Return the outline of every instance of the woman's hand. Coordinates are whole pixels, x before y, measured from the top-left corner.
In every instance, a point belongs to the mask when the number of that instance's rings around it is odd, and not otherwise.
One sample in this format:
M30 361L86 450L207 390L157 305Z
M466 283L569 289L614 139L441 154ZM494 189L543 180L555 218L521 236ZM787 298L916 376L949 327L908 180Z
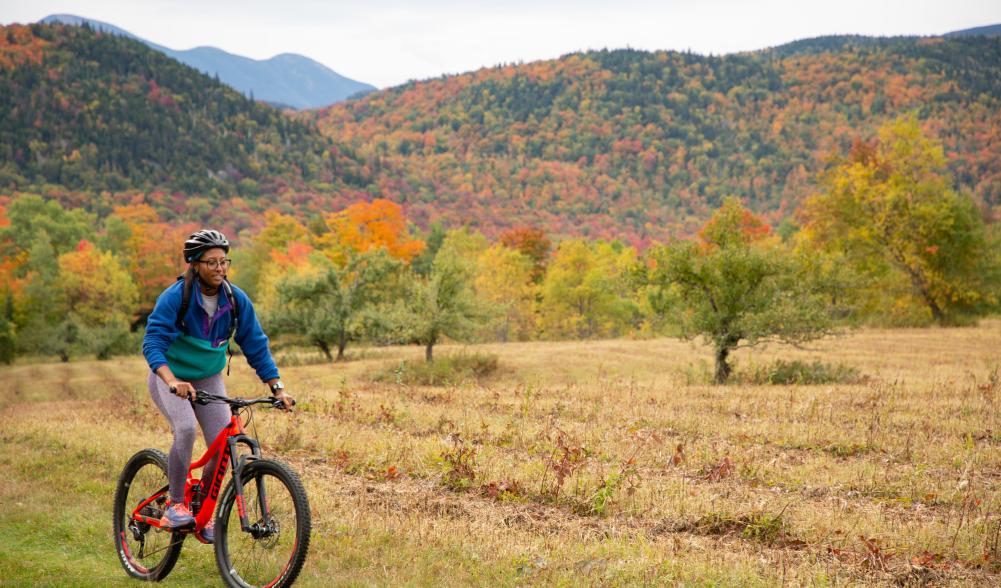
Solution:
M279 392L273 395L275 399L281 400L284 405L283 410L291 410L291 409L295 402L294 398L286 393L284 390L280 390Z
M168 383L172 393L183 399L193 400L196 396L196 390L190 383L176 380Z

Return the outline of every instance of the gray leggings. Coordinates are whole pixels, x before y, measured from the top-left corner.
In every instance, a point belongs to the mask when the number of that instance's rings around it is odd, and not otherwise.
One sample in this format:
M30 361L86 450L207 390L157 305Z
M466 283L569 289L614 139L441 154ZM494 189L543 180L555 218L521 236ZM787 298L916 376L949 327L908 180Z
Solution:
M168 457L168 476L170 500L174 503L183 503L186 478L191 461L196 431L196 420L201 426L206 445L210 445L215 438L230 422L231 412L228 405L215 403L204 405L194 405L170 392L169 387L155 373L150 372L148 386L152 399L161 412L166 416L175 435ZM208 378L190 381L194 388L218 395L226 395L224 382L221 373ZM206 489L215 467L215 457L202 470L202 487Z

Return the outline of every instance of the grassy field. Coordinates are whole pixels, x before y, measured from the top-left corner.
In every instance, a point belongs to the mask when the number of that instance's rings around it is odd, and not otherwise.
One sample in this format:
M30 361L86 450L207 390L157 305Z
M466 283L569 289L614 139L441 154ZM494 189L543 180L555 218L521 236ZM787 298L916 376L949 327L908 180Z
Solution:
M661 585L752 586L797 585L998 585L1001 581L1001 322L991 321L973 329L865 330L803 350L775 347L737 352L738 370L749 370L778 358L843 362L868 377L862 384L802 386L707 386L710 353L700 346L673 340L505 344L467 348L500 356L498 373L487 381L443 388L371 382L372 373L423 354L419 348L354 349L349 362L284 367L283 378L302 404L293 415L256 412L256 431L267 455L285 460L301 474L309 493L314 517L313 543L300 585ZM111 537L112 496L118 472L131 454L144 447L169 448L169 430L145 392L145 365L139 357L102 362L26 363L0 369L0 585L131 586L115 557ZM166 586L219 585L211 548L189 540ZM239 357L228 381L230 395L248 396L266 393ZM435 354L457 353L464 348L441 346Z

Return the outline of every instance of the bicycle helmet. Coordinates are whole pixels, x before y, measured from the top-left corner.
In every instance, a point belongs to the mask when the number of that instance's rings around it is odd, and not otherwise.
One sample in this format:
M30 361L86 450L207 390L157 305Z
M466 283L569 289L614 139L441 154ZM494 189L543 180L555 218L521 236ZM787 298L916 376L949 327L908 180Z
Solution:
M196 261L205 251L215 248L222 248L227 254L229 251L229 242L225 236L219 231L210 229L203 229L191 234L185 242L183 251L186 264Z

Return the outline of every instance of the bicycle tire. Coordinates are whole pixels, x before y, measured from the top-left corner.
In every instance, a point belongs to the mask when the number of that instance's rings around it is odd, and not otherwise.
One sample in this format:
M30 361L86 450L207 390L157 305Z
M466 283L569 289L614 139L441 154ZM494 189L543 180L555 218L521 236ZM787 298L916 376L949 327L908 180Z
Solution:
M114 538L116 551L119 561L130 577L148 581L161 581L168 575L178 560L185 535L181 533L171 533L141 524L131 527L128 520L131 513L139 503L167 484L167 457L162 451L155 449L144 449L131 457L124 467L117 483L114 501ZM154 538L154 543L150 555L163 554L160 558L146 562L142 561L147 538ZM158 515L157 507L151 505L149 515L154 516ZM134 542L140 545L136 551L129 545Z
M244 494L244 507L251 524L264 522L256 489L263 483L275 532L257 537L241 529L239 515L233 508L236 497L235 480L230 480L219 503L215 521L215 551L218 568L226 584L235 588L244 588L260 586L275 587L289 587L297 578L305 562L310 542L311 522L309 502L304 486L295 472L282 462L262 459L249 462L240 473ZM294 522L294 533L288 529L289 520Z

